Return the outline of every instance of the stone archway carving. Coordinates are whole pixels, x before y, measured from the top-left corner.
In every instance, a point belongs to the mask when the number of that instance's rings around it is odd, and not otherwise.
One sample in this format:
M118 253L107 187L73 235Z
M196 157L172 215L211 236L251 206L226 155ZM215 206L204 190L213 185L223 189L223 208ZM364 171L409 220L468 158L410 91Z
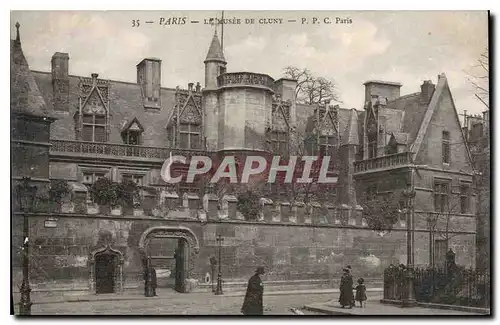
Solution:
M138 247L143 262L146 258L146 254L145 247L147 246L148 238L153 235L159 235L167 237L176 238L180 238L186 240L189 246L188 251L188 268L186 272L186 279L194 279L195 274L194 270L195 266L195 262L197 258L199 251L199 242L196 236L191 229L186 227L180 226L155 226L147 229L140 237Z
M102 254L110 254L114 255L118 257L118 262L115 268L115 293L123 293L124 286L123 273L124 258L122 253L119 250L113 249L109 243L95 249L89 253L88 265L89 267L89 293L96 293L96 276L95 272L96 264L96 256Z

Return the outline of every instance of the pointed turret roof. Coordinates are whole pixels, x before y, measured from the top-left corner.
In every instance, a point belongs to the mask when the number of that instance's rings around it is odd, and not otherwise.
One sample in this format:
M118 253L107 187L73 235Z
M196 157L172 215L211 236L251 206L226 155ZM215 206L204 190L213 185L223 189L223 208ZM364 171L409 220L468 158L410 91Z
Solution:
M359 145L358 128L358 115L356 110L355 109L351 109L349 115L348 123L347 123L342 139L342 145Z
M53 117L47 106L30 69L21 47L21 43L19 35L19 23L16 23L16 39L10 41L11 65L11 99L10 103L12 113L18 113L41 117Z
M226 62L224 56L220 42L216 31L215 32L207 54L205 61L215 60L218 61Z

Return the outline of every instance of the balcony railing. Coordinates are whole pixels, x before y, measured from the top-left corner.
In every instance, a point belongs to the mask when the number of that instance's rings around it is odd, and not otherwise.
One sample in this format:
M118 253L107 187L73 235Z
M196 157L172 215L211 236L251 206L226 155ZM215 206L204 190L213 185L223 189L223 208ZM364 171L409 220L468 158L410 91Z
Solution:
M218 85L219 87L232 86L244 85L265 87L274 90L274 79L268 75L255 73L245 72L237 72L233 73L227 73L220 75L217 79Z
M170 157L170 152L174 155L181 155L187 158L191 156L198 155L206 156L208 152L201 150L195 150L171 148L154 147L131 145L112 143L89 142L83 141L60 140L52 139L51 140L52 147L50 149L51 152L64 153L79 153L84 154L107 155L125 157L137 157L148 158L165 159Z
M403 152L401 153L393 154L364 160L360 161L356 161L354 164L354 173L365 172L371 170L378 169L387 168L409 164L411 161L411 152Z

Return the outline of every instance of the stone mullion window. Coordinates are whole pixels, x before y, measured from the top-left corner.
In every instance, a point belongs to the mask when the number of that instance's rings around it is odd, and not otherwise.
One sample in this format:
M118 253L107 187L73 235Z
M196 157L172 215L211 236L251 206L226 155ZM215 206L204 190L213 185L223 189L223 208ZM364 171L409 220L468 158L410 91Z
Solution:
M181 123L179 131L179 147L183 149L201 149L201 127L197 124Z
M271 148L272 152L282 155L287 155L288 153L288 147L289 141L288 132L284 131L272 130L270 136Z
M464 214L469 213L470 199L470 188L469 186L465 184L461 184L460 187L460 213Z
M82 127L82 133L81 133L83 141L98 142L107 142L106 129L106 115L90 114L83 114Z
M445 182L436 182L434 186L434 199L435 211L440 212L446 212L448 207L449 197L449 184Z

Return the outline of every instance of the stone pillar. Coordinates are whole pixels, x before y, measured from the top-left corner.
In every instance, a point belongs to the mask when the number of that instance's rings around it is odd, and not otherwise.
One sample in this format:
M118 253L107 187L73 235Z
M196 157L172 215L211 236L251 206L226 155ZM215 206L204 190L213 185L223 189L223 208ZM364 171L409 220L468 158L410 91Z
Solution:
M305 205L303 202L297 201L293 203L292 210L293 220L294 218L295 223L302 224L306 223L305 222Z
M216 220L218 216L218 206L219 202L218 201L218 197L214 194L205 194L203 198L203 207L206 212L207 219L210 220Z
M311 215L312 223L316 225L321 224L325 224L326 222L324 221L325 217L322 213L321 208L322 208L320 203L314 201L310 203L310 211Z
M290 222L290 218L292 214L290 202L281 202L280 205L280 219L282 223L286 223Z
M356 205L353 210L352 212L353 212L355 217L355 221L356 225L362 226L363 214L363 209L360 205Z
M270 199L266 198L262 198L260 199L260 203L262 210L261 215L261 219L266 222L271 222L273 217L272 215L273 211L272 212L273 206L273 201Z
M331 225L335 224L336 218L335 210L335 206L331 204L325 204L324 207L326 210L326 215L328 224L332 224Z
M352 224L350 218L350 207L345 204L341 204L339 212L340 222L341 225L348 225Z
M225 215L230 219L236 219L237 211L237 198L233 195L224 195L222 201L223 199L223 205L224 215Z
M197 218L197 213L199 205L199 197L197 194L189 193L184 193L183 198L183 207L187 213L188 211L191 218Z

